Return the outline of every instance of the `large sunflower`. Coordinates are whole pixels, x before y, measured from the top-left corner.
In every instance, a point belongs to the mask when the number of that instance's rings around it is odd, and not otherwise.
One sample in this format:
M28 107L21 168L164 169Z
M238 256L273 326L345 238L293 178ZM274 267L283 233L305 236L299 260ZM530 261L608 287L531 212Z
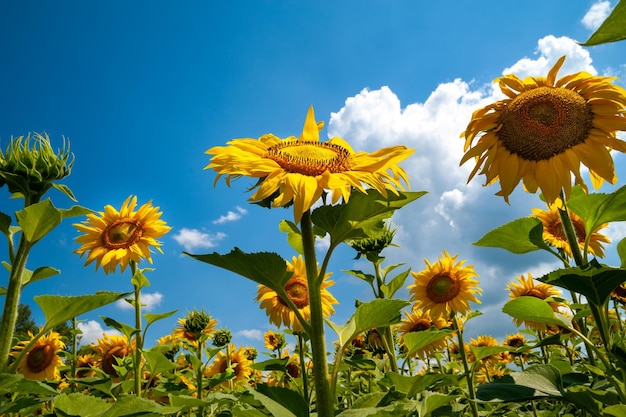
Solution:
M211 365L205 370L205 374L210 377L218 374L222 374L228 371L234 373L233 382L246 382L253 372L251 367L252 361L248 359L244 347L240 347L235 350L235 345L231 344L227 353L223 350L219 352Z
M97 367L109 375L114 376L118 376L118 374L114 367L114 366L118 365L118 359L121 359L130 355L135 351L135 339L130 344L127 336L109 335L104 334L102 338L97 339L97 343L89 345L96 355L96 359L95 363Z
M536 208L532 208L533 216L541 220L543 227L543 239L550 245L558 249L562 249L569 258L573 258L572 251L564 231L560 215L557 207L553 205L549 210L543 210ZM610 239L605 235L598 232L609 225L605 223L596 228L590 236L587 251L591 254L600 258L604 257L604 249L601 243L610 243ZM581 250L584 250L586 235L584 220L570 210L569 214L577 236L578 244Z
M273 290L263 285L259 285L257 293L256 301L260 302L260 307L265 309L271 323L279 327L284 324L287 327L296 332L302 332L303 328L295 313L279 295ZM287 271L293 272L292 276L287 282L284 287L287 294L305 320L310 320L309 292L305 264L301 255L292 259L292 263L287 262ZM333 304L339 303L335 298L327 289L335 283L327 278L332 274L328 273L322 282L320 289L322 301L322 312L325 318L334 313Z
M226 184L230 186L230 179L245 176L259 179L257 191L250 197L251 201L257 202L272 198L274 207L284 206L292 202L294 206L294 217L297 223L304 212L310 208L321 196L324 190L330 190L332 194L332 202L336 203L341 196L347 202L353 187L365 193L365 184L387 196L387 189L397 194L396 189L403 189L401 181L408 185L408 179L405 171L397 164L412 154L413 150L402 146L397 146L381 149L373 153L361 152L355 153L349 144L341 138L335 137L325 142L319 142L319 131L323 127L323 123L316 124L313 107L309 107L302 133L299 138L291 136L283 140L270 133L255 139L249 138L235 139L229 142L227 147L219 146L208 149L205 153L212 155L211 162L203 169L212 169L217 172L216 183L222 175L226 175Z
M84 233L75 240L83 245L75 253L82 255L88 253L85 266L96 260L96 269L101 266L106 274L114 271L119 264L122 273L131 261L138 263L142 257L152 263L150 247L155 247L161 254L160 242L156 240L168 232L171 228L160 218L161 214L158 207L151 206L151 201L141 206L136 212L137 197L133 196L126 198L119 212L111 205L105 206L104 211L87 215L87 220L79 224L73 224L77 229Z
M433 320L428 312L425 312L419 309L414 309L410 312L405 311L405 319L402 320L399 327L399 333L400 335L399 342L401 350L405 350L404 336L410 333L426 331L432 328L440 329L451 326L450 321L440 316L440 317ZM415 355L425 360L427 356L432 356L435 352L445 350L448 343L448 337L443 337L415 351Z
M559 312L566 307L565 303L555 300L554 297L560 297L561 293L560 289L552 285L544 283L536 283L529 272L525 278L524 274L516 277L517 283L511 282L506 286L510 292L509 297L513 299L524 296L528 296L538 298L546 301L555 312ZM526 321L518 319L512 319L518 328L524 323L528 328L543 331L549 330L545 324L532 321Z
M49 333L39 338L30 349L22 358L17 368L17 372L24 375L25 378L36 380L60 380L60 375L59 367L63 365L63 361L57 353L65 348L65 343L62 341L59 333L52 331ZM23 350L32 340L33 334L29 332L30 338L29 340L19 342L12 350L11 355L16 358L21 354Z
M508 202L508 198L521 179L526 190L533 193L540 189L548 203L553 203L563 189L568 198L571 188L571 173L575 178L575 182L588 190L580 174L581 163L588 167L594 188L599 188L604 180L615 183L616 179L613 160L609 152L611 148L626 153L626 142L616 138L616 132L626 130L626 90L611 83L613 78L592 75L585 72L579 72L556 79L557 73L565 59L563 55L545 77L529 77L523 80L512 74L496 79L502 91L508 98L491 104L474 112L466 130L462 134L465 138L464 154L461 164L475 157L476 165L468 181L479 171L486 176L486 185L499 180L501 189L498 193Z
M414 284L408 286L411 296L411 300L415 303L414 308L420 308L429 312L432 317L444 316L448 317L451 312L463 314L470 312L469 302L481 303L475 295L480 295L482 291L478 286L479 282L472 277L478 277L472 266L464 266L464 261L455 262L458 256L451 257L445 250L443 256L439 258L437 262L432 264L425 259L427 268L418 273L410 272L414 277Z

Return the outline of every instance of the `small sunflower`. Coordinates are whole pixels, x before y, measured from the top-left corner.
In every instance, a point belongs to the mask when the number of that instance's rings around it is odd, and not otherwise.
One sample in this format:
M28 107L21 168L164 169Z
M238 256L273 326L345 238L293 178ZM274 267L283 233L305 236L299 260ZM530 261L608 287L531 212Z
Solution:
M580 174L580 163L588 167L594 188L599 188L605 180L613 184L616 180L614 163L609 151L614 150L626 153L626 142L616 138L616 132L626 130L626 90L610 82L615 78L595 76L585 72L579 72L556 79L557 74L565 59L564 55L555 64L546 77L529 77L523 80L512 74L496 79L502 91L508 98L491 104L474 112L471 120L462 135L465 139L465 154L461 160L461 165L475 157L476 165L469 177L469 181L479 172L486 175L486 185L499 180L501 189L497 194L506 200L521 180L528 192L535 193L539 188L549 204L553 203L563 189L568 199L571 191L571 174L575 176L575 182L586 191L587 187Z
M410 272L414 277L414 284L408 286L411 296L411 300L415 303L414 307L428 311L432 317L443 316L448 317L452 312L456 313L465 314L470 311L469 301L480 304L475 295L480 295L482 291L478 286L479 282L471 278L478 276L472 266L464 266L464 261L455 262L458 256L451 257L445 250L443 256L439 258L437 262L432 264L425 259L427 268L418 273Z
M487 335L480 335L475 338L470 339L470 347L495 347L500 346L498 342L493 336ZM499 355L493 355L483 359L482 361L495 361L499 359Z
M94 377L98 375L93 369L96 365L96 355L89 353L87 354L77 356L76 369L76 377L79 378Z
M542 300L546 300L554 312L561 312L560 310L566 306L563 302L552 300L551 297L560 297L562 291L553 285L542 283L535 283L530 272L526 278L523 274L516 278L517 283L512 282L507 285L507 288L510 292L509 297L513 299L524 296L528 296L538 298ZM544 331L549 329L545 324L531 321L525 321L518 319L513 319L514 323L519 327L523 324L530 328L537 330Z
M560 215L556 206L551 206L550 210L543 210L536 208L532 208L533 216L539 219L543 225L543 239L550 245L564 251L569 258L573 258L571 248L563 229ZM595 229L589 238L589 242L587 250L591 254L600 258L604 257L604 252L603 243L610 243L610 239L605 235L599 233L600 230L607 227L609 223L604 223ZM570 210L569 214L576 233L580 250L584 250L586 235L584 220Z
M75 240L83 245L74 252L82 256L87 253L86 266L96 260L96 269L101 266L106 274L114 272L119 264L122 273L131 261L138 263L143 258L152 263L150 246L162 253L160 242L156 240L171 230L161 218L159 207L152 206L151 201L141 206L136 212L137 197L127 197L119 212L111 205L105 206L104 211L87 215L87 220L79 224L73 224L79 231L84 233Z
M264 333L264 344L267 349L271 351L276 351L282 349L286 344L285 336L281 333L269 330Z
M400 339L399 340L401 350L405 350L404 336L410 333L426 331L432 328L442 329L450 326L449 321L440 316L438 319L433 320L428 312L425 312L419 309L415 309L410 312L405 311L405 319L401 321L399 328ZM427 356L432 356L436 351L444 351L448 343L446 336L431 343L416 351L415 355L425 360Z
M63 365L63 361L57 353L65 348L65 343L62 341L59 333L52 331L49 333L39 338L24 357L23 356L17 368L17 372L24 375L25 379L40 380L49 380L56 381L60 380L60 374L59 367ZM31 339L19 342L12 350L11 356L18 357L34 337L32 333L28 332Z
M135 350L135 343L134 338L131 344L126 336L108 335L105 334L102 339L97 339L97 344L91 344L90 347L96 354L96 367L97 367L109 375L114 376L118 376L117 372L114 367L118 365L117 359L122 359L132 354Z
M293 311L281 297L273 290L263 285L259 285L257 293L256 301L260 302L260 308L265 309L271 323L279 327L283 324L295 332L300 332L304 329ZM287 271L294 273L285 285L285 290L288 296L298 309L300 313L305 320L310 320L309 291L305 264L301 255L292 259L292 263L287 262ZM334 313L333 305L338 303L334 296L326 289L333 285L334 281L326 279L332 274L328 273L324 278L320 288L322 303L323 316L328 317Z
M172 334L173 341L187 343L198 349L199 343L204 344L210 335L211 336L217 324L216 320L202 310L198 311L194 310L189 312L185 318L178 319L178 327L175 328Z
M303 214L320 198L325 190L330 190L332 194L332 202L336 203L341 196L347 202L353 187L366 194L365 184L386 196L388 189L397 195L397 189L404 190L401 181L408 185L407 175L398 163L411 155L414 151L403 146L396 146L382 149L373 153L361 152L355 153L349 144L340 138L335 137L325 142L319 142L319 131L323 127L323 123L316 124L313 107L309 107L303 130L299 138L292 136L285 139L281 139L271 134L262 135L259 139L245 138L231 140L226 147L219 146L208 149L205 154L212 155L211 162L203 169L212 169L218 173L215 183L225 174L228 187L231 179L245 176L259 179L257 191L249 199L255 203L271 198L273 207L285 206L292 202L294 206L294 217L297 223Z
M206 369L205 374L210 377L218 374L222 374L227 372L231 372L235 375L232 380L236 383L239 382L246 382L252 374L252 361L248 359L245 348L240 346L237 350L234 345L231 344L228 350L229 354L223 350L219 352L211 365Z

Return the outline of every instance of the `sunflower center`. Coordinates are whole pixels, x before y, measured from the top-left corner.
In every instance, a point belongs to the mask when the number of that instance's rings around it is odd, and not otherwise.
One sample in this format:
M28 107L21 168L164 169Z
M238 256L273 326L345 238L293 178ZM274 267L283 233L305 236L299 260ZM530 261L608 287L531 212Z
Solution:
M315 176L320 175L327 171L334 173L344 172L350 170L352 165L351 152L347 149L336 144L331 143L307 141L284 141L269 148L265 156L279 164L286 171L292 173L297 173L308 176Z
M429 299L436 303L444 303L453 299L460 293L460 283L455 279L447 275L440 275L432 278L429 282L426 289Z
M430 320L424 319L419 319L411 328L411 332L416 332L428 330L431 326L431 324Z
M143 234L143 229L139 221L131 219L122 219L116 221L108 226L105 230L103 235L104 245L109 249L127 248L138 242L141 238Z
M296 306L299 309L303 308L309 305L308 287L305 281L300 277L293 277L287 282L285 286L285 290L287 294L291 300Z
M513 99L503 111L500 119L501 127L497 134L505 148L510 152L528 161L537 161L546 160L565 151L574 146L585 141L592 126L593 113L587 101L579 94L567 88L539 87L521 93Z
M49 345L35 346L27 355L27 366L29 371L33 373L38 373L44 371L52 363L55 353L55 351L52 346Z

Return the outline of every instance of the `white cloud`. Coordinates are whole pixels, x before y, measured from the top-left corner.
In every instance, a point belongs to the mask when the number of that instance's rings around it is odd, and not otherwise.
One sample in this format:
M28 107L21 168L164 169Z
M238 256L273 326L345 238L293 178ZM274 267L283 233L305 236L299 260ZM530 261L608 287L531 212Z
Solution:
M247 210L239 206L237 206L235 211L228 211L226 215L222 215L217 219L213 221L213 224L221 224L238 220L244 215L247 214Z
M258 329L246 329L238 331L234 334L237 336L241 336L249 339L256 340L263 340L263 331L262 331Z
M173 237L177 242L184 247L186 251L190 252L196 249L205 248L211 248L216 246L218 242L226 237L226 234L219 232L214 234L201 232L200 230L196 229L183 228Z
M121 333L115 330L109 329L104 330L99 322L94 320L90 320L85 322L78 322L77 327L83 332L80 336L80 344L83 346L93 343L97 343L97 338L102 338L105 334L110 336L115 335L121 335Z
M441 195L439 204L435 207L435 211L448 221L451 227L455 227L454 221L451 212L455 212L462 208L465 200L465 196L463 192L457 189L454 189L450 191L446 191Z
M581 21L584 26L588 29L592 30L596 30L607 17L610 13L611 6L609 1L598 1L592 5Z
M153 293L140 293L142 309L147 312L153 311L162 301L164 296L158 292ZM131 310L135 307L124 299L116 301L116 306L121 309L127 310Z

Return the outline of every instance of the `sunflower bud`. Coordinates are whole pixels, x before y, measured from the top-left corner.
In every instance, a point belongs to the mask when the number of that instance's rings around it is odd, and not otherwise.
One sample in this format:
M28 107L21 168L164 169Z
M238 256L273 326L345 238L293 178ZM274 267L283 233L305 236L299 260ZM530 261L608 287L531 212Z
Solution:
M258 352L256 348L254 347L246 347L244 350L244 354L248 360L253 361L257 358L258 354Z
M215 323L211 316L203 311L194 310L194 311L188 313L183 325L184 329L184 332L190 334L194 340L200 339L202 335L207 333L207 329L211 329Z
M69 150L69 143L64 142L63 147L55 153L50 143L48 135L35 133L31 137L30 133L25 137L12 138L4 153L0 151L0 186L7 185L10 192L26 198L32 203L39 201L53 184L53 182L62 179L70 174L74 159Z
M219 329L213 334L212 341L213 345L217 347L221 347L225 346L229 344L232 338L232 335L230 331L226 329Z
M373 262L380 257L380 254L386 247L391 246L396 230L391 230L387 227L379 237L373 237L356 240L351 242L350 246L357 251L357 255L355 259L359 259L363 255L367 257L367 259Z

